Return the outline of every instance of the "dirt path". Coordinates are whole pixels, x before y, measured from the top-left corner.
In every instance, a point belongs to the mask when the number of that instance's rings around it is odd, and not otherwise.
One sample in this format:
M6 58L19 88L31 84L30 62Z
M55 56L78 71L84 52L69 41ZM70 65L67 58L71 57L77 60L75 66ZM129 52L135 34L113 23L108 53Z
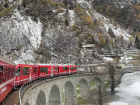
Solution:
M19 102L19 90L15 90L11 92L4 101L3 104L4 105L20 105Z

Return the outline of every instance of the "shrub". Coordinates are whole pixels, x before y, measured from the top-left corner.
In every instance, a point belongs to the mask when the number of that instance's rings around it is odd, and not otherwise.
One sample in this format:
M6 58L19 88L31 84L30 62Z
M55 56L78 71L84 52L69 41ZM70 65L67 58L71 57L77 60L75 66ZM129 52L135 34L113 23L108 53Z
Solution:
M85 12L84 11L81 7L77 5L74 9L75 13L79 15L81 15Z
M75 22L72 26L72 29L75 30L76 29L76 25Z
M59 7L58 9L62 14L64 11L65 10L61 7Z
M57 2L54 2L51 0L49 1L50 5L55 6L57 5Z
M60 4L62 7L66 7L65 6L61 1Z
M10 14L13 12L14 8L12 5L11 7L9 7L5 9L1 12L0 13L0 17Z
M92 16L88 16L87 18L86 16L86 21L89 26L92 27L93 27L93 21L91 17Z

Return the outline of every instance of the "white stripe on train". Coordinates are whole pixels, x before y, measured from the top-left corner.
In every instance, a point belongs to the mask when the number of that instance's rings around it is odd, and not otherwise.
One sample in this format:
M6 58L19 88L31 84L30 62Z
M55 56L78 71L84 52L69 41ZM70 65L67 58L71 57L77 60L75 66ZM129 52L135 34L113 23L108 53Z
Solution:
M29 78L15 82L16 83L27 80L31 79ZM45 75L40 75L39 77L47 76L51 76L51 74L47 75L49 74ZM67 72L60 72L60 74L70 74ZM31 77L34 78L39 76L34 76L36 77ZM55 74L59 74L57 73L52 73ZM74 70L73 72L75 72Z
M8 82L3 83L0 85L0 89L7 85L8 84L13 81L13 83L15 78L12 79L7 81Z

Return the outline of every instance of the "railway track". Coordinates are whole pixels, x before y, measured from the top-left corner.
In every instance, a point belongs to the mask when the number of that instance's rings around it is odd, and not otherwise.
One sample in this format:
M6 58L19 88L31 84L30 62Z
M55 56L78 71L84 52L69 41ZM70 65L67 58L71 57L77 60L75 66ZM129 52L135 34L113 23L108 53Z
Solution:
M3 102L2 105L20 105L19 100L19 89L15 90L12 90L7 96Z

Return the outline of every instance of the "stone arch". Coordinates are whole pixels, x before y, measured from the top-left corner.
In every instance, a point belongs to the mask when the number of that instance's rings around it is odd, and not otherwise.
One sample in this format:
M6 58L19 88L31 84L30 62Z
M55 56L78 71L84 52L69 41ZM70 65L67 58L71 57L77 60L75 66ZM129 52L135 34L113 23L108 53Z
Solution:
M78 83L80 84L81 92L81 96L84 98L89 98L89 87L88 83L85 79L81 79ZM78 84L77 85L78 87Z
M65 105L74 105L74 97L75 99L74 94L74 88L73 84L69 81L67 82L66 83L64 88L65 92Z
M54 85L51 89L49 99L49 105L60 105L60 93L59 89L57 85Z
M94 90L95 88L96 90L96 84L94 79L93 78L90 82L90 94L92 94Z
M39 93L37 98L36 105L46 105L46 100L45 93L41 90Z
M102 88L102 82L100 78L98 77L96 77L94 78L96 87L96 91L99 91L99 86ZM103 89L101 89L101 90L102 90Z
M26 101L25 105L29 105L28 101L27 103Z

